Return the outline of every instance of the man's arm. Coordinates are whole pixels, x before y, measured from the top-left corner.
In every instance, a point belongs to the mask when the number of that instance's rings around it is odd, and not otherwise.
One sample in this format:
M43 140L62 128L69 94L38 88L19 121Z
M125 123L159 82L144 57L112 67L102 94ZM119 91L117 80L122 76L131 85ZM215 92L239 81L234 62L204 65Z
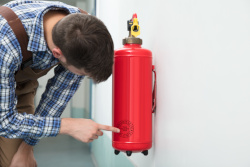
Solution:
M67 104L74 94L78 88L80 84L80 83L84 77L76 75L67 70L61 65L59 64L54 70L55 75L50 79L49 79L44 93L43 94L38 106L36 109L35 114L36 116L47 117L59 118L66 107ZM27 138L26 137L25 142L30 145L35 145L40 141L36 138ZM59 133L60 127L59 125L57 132Z
M55 118L56 117L60 117L68 102L71 98L78 88L80 83L84 76L79 76L72 73L65 69L62 65L58 65L55 69L55 76L49 80L45 91L42 96L42 98L36 110L35 115L45 117L51 116ZM69 135L83 142L90 142L91 136L94 135L94 137L98 136L96 129L99 129L98 135L101 129L100 125L91 120L87 119L82 119L62 118L60 126L60 133ZM36 138L27 138L23 141L30 145L36 145L39 140ZM109 127L105 127L104 130L118 131L116 128ZM59 134L59 129L58 132Z
M95 139L98 139L98 136L102 136L103 134L102 130L112 131L116 133L119 133L120 131L119 129L111 126L99 124L89 119L75 118L62 118L61 125L60 134L66 134L71 136L80 141L87 143L91 142Z
M60 123L60 118L47 117L47 118L35 116L30 114L22 113L24 114L19 114L16 109L17 99L15 92L15 71L17 70L18 62L14 55L10 55L11 51L10 53L1 43L0 46L0 103L0 136L8 138L24 138L29 137L38 138L48 136L54 136L59 133Z

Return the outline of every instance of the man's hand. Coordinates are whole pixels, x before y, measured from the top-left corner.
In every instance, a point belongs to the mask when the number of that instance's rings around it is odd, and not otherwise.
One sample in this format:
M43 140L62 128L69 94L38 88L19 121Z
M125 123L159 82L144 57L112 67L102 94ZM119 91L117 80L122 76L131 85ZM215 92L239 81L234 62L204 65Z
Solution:
M37 165L36 161L34 157L33 151L33 147L29 145L24 142L22 142L12 160L10 167L37 167Z
M112 131L118 133L121 131L117 128L110 126L99 124L89 119L75 118L62 118L61 125L60 134L66 134L71 136L78 140L79 140L86 143L92 142L94 139L98 139L98 136L102 136L103 134L102 130Z

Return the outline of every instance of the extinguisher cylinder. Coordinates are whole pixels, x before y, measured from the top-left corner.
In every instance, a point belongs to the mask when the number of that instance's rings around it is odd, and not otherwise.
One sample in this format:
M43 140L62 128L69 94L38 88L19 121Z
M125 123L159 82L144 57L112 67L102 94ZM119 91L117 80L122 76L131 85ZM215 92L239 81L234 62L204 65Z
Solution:
M151 51L146 49L142 48L140 44L125 44L124 47L115 51L114 59L113 74L113 126L114 126L120 129L120 133L113 133L112 142L113 147L117 150L125 152L127 151L140 152L150 149L152 146L152 55Z

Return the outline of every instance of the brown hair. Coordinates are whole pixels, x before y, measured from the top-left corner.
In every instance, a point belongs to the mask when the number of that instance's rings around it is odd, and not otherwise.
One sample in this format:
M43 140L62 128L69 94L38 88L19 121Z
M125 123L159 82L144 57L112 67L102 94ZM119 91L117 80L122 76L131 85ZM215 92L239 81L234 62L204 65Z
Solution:
M53 27L52 34L52 39L55 45L60 48L67 61L68 64L73 66L79 69L84 69L94 81L98 83L104 81L109 78L112 72L113 61L114 51L113 41L111 36L109 32L103 22L94 16L83 14L78 13L76 14L70 14L61 20Z

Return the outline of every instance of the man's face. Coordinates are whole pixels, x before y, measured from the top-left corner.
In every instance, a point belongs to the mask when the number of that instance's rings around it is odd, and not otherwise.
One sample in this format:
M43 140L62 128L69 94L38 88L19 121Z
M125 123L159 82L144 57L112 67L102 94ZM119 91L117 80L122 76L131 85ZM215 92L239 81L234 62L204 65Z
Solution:
M55 58L57 58L64 67L65 68L71 72L77 75L84 76L82 75L87 76L87 73L83 70L85 69L80 69L68 64L65 57L62 53L62 51L57 47L55 47L52 49L52 53Z
M65 68L71 72L77 75L83 76L87 76L86 71L85 73L84 69L79 69L71 65L68 65L64 56L62 59L59 59L60 62L64 67Z

